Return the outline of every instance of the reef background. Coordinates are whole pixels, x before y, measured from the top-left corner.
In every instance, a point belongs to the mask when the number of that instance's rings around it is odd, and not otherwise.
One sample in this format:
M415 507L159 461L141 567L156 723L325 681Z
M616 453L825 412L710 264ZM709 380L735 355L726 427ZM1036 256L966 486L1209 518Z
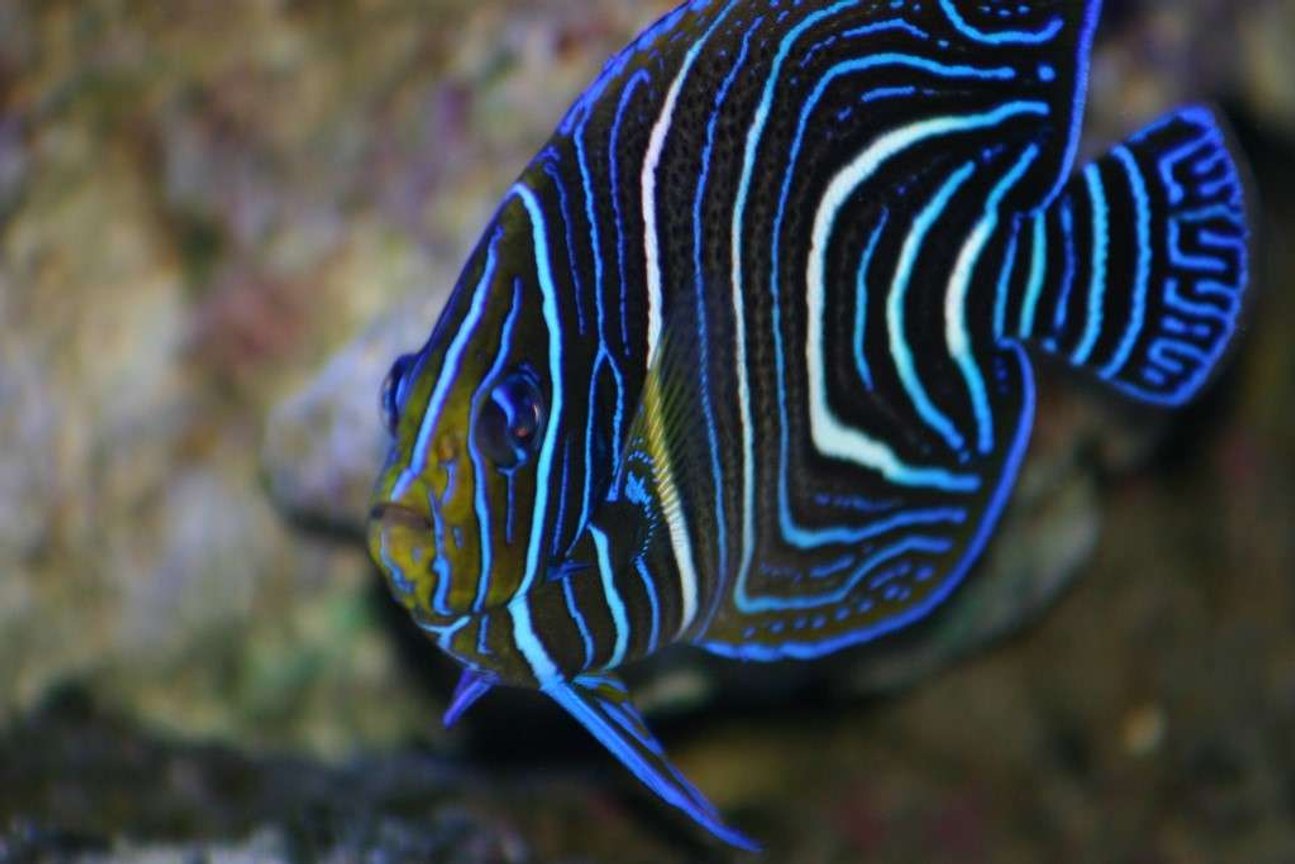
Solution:
M0 0L0 861L270 861L643 862L729 860L659 808L557 711L529 694L495 694L452 733L438 724L453 671L411 632L353 538L357 504L367 491L378 384L394 351L418 344L502 191L609 55L670 4L659 0L231 0ZM781 862L1292 862L1295 854L1295 224L1295 0L1108 0L1092 79L1087 144L1090 153L1184 99L1220 103L1252 163L1260 239L1253 275L1259 298L1233 360L1205 399L1173 419L1051 395L1039 423L1039 448L1066 471L1037 470L1023 496L1050 505L1050 533L1032 532L1029 512L995 547L1007 573L1018 548L1041 548L1015 571L1052 575L1039 603L1010 605L999 617L1019 633L993 641L944 625L930 639L968 657L937 672L929 656L904 648L880 668L864 659L788 670L714 664L684 651L643 672L665 742L686 772Z

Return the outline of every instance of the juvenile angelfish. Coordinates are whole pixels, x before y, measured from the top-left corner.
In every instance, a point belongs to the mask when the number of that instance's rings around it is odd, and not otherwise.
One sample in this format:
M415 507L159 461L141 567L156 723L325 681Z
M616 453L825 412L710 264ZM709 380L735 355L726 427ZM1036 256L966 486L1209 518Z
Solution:
M423 349L396 360L383 392L394 445L376 487L368 543L394 594L434 642L466 668L446 718L451 721L494 685L536 687L557 701L655 793L727 843L753 848L669 762L616 677L617 668L677 641L740 660L811 658L884 635L921 619L951 596L989 539L1016 478L1033 424L1033 358L1051 354L1134 401L1176 407L1198 393L1228 347L1245 300L1248 231L1237 168L1211 111L1191 106L1161 119L1079 170L1073 170L1099 0L693 1L669 13L608 64L504 198Z

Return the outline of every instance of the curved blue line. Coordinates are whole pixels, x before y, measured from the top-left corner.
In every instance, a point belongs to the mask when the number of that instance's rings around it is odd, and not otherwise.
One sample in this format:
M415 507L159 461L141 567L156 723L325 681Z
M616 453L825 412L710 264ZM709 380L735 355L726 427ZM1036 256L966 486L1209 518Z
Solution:
M544 317L548 334L551 398L549 423L544 435L536 468L536 497L526 562L526 569L517 593L525 594L539 571L544 522L548 514L548 493L551 482L553 455L565 406L562 368L563 350L563 335L558 304L558 294L549 259L550 249L546 222L539 200L528 186L519 184L514 186L512 192L525 206L532 225L532 244L543 301Z
M491 515L486 488L487 467L476 445L469 425L468 448L476 477L474 485L474 503L479 529L479 539L481 551L481 566L478 578L478 591L472 607L473 612L480 612L484 605L491 577L493 553L493 536ZM502 329L495 362L473 395L469 424L474 423L481 403L493 385L509 356L513 334L521 309L521 282L515 282L513 300Z
M792 184L810 119L829 86L839 77L885 66L907 66L944 77L986 80L1011 80L1017 74L1011 67L983 68L961 65L948 65L917 56L888 52L836 64L821 77L800 111L797 130L787 159L788 170L782 184L772 234L771 281L773 328L780 420L780 448L779 493L780 525L783 535L797 544L813 544L817 532L800 529L791 513L786 489L787 441L786 398L783 384L785 363L780 324L781 317L777 282L781 252L781 228ZM863 353L862 315L866 307L866 293L860 285L856 309L855 360L867 387L872 388L870 367ZM884 215L869 243L858 276L861 281L886 223ZM883 29L884 23L852 32L863 34ZM946 419L946 426L957 435ZM961 449L960 443L953 449Z
M963 581L968 571L981 554L997 523L1020 470L1032 429L1036 398L1033 374L1029 359L1019 344L1007 343L1003 349L1015 356L1022 376L1022 409L1018 420L1016 436L1008 453L998 485L987 503L981 523L960 559L932 593L920 603L896 616L882 620L873 625L821 642L781 642L774 646L751 643L738 645L700 640L695 643L715 654L739 659L768 661L786 658L811 659L894 632L924 618L943 603Z
M751 599L747 608L750 613L771 613L819 608L839 603L847 597L857 584L883 564L903 555L914 552L936 555L947 553L953 546L953 541L947 538L916 535L906 537L869 555L858 567L849 579L832 591L812 596L793 596L778 598L763 596Z
M1010 278L1015 267L1019 244L1019 224L1010 233L995 293L994 336L996 344L1001 344L1005 337L1007 308L1009 300Z
M1093 216L1093 244L1090 250L1091 266L1088 308L1085 330L1082 338L1071 357L1072 365L1081 366L1088 362L1102 332L1104 299L1106 285L1109 248L1109 213L1107 200L1098 165L1094 162L1085 169L1084 176Z
M581 668L588 668L594 658L595 643L584 615L579 611L573 594L571 578L565 577L561 579L565 602L569 615L576 625L580 633L585 650L585 657Z
M870 295L867 284L867 275L882 234L888 224L889 214L884 208L862 255L856 275L856 289L855 294L856 312L854 326L854 354L856 367L867 390L874 389L870 366L865 355L866 337L866 316Z
M905 303L914 265L921 246L938 218L944 213L952 199L971 177L977 167L975 161L967 163L953 173L915 220L912 231L902 250L888 304L888 328L897 336L892 343L895 365L902 383L923 421L941 436L952 451L961 452L965 447L965 440L949 418L935 406L916 371L912 351L905 337Z
M617 151L617 142L620 136L621 125L630 100L640 84L650 83L652 77L641 68L631 76L622 92L610 131L609 148L610 197L612 202L617 238L617 253L620 295L619 318L622 349L627 355L631 354L626 316L627 286L626 269L625 226L620 201L619 161Z
M635 567L644 583L645 592L648 598L651 609L650 614L650 630L647 642L647 646L649 653L658 647L660 632L660 607L654 578L651 573L647 570L646 565L640 556L636 556L634 561Z
M1053 328L1051 336L1059 340L1068 320L1070 297L1077 272L1077 264L1075 248L1073 202L1069 197L1063 203L1060 212L1060 233L1065 255L1065 266L1063 272L1061 286L1053 313Z
M748 56L751 37L764 20L758 16L749 26L744 34L740 51L717 93L707 127L706 138L701 157L702 170L693 204L694 282L695 307L698 342L701 404L707 435L714 493L715 518L718 534L716 541L718 574L728 574L728 550L722 466L719 455L719 443L711 390L710 345L706 297L706 279L703 269L703 222L702 211L709 180L710 168L720 111ZM732 8L731 3L716 22L716 27ZM712 28L703 41L711 36Z
M595 525L589 525L588 529L594 544L598 559L597 566L601 581L603 597L610 612L614 633L614 646L612 655L606 665L607 668L614 668L622 662L628 649L630 628L626 607L614 583L614 575L611 564L609 539L605 533Z
M1040 45L1050 41L1058 35L1064 26L1064 20L1059 16L1054 17L1042 30L1034 32L1026 31L1011 31L1007 30L995 33L985 31L970 25L956 8L951 0L939 0L939 5L954 26L965 36L972 41L990 45Z
M487 249L487 257L482 274L471 293L471 304L446 352L441 370L429 399L415 444L408 463L401 473L391 495L394 500L400 498L419 475L425 470L432 431L447 399L451 383L457 376L468 341L484 313L490 294L488 287L497 266L497 247L502 235L497 229Z
M1047 238L1044 214L1040 213L1032 217L1031 266L1022 307L1019 334L1020 338L1028 340L1032 337L1036 319L1038 304L1041 298L1046 273L1047 253Z

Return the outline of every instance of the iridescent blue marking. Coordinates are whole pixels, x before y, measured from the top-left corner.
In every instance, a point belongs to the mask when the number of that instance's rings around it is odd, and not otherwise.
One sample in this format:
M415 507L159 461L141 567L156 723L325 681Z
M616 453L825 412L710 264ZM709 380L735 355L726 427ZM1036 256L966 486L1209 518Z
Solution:
M965 450L965 440L949 418L935 406L917 373L911 349L905 336L905 306L908 288L921 248L934 224L944 212L953 198L972 176L977 166L975 162L968 162L953 172L933 198L914 220L912 229L902 249L891 290L887 300L887 323L891 338L890 345L895 366L904 387L923 422L942 437L949 449L958 452Z
M484 606L491 579L493 547L492 538L493 534L487 487L487 479L490 469L476 447L469 448L475 476L474 487L474 508L479 528L479 541L481 560L477 594L472 607L473 611L480 611ZM513 301L501 331L499 347L495 361L473 397L471 411L474 422L479 413L482 400L487 398L510 357L514 330L521 311L521 280L514 280L514 292Z
M660 609L655 580L641 557L635 556L634 565L643 583L646 595L649 601L649 632L647 642L649 650L653 650L659 645L660 631Z
M856 274L854 340L854 353L856 368L864 385L868 390L872 390L874 386L868 361L865 355L866 335L866 319L867 307L874 294L868 287L868 273L881 237L886 227L889 216L888 212L883 210L865 248Z
M550 266L548 233L540 202L529 188L520 184L514 186L512 192L525 206L531 222L535 261L543 299L543 311L549 338L550 420L545 429L536 468L534 513L527 554L526 570L518 589L519 596L525 596L540 569L543 546L543 529L548 512L553 458L563 414L563 335L558 304L558 294Z
M472 304L445 354L443 366L430 399L408 464L402 472L392 491L393 500L402 497L426 467L431 435L435 420L439 417L462 362L462 358L472 335L484 314L491 293L489 289L497 264L497 247L503 231L497 229L489 245L482 276L472 294Z
M977 442L980 453L987 455L993 450L993 419L987 391L972 351L966 319L966 304L974 272L984 248L998 229L1001 208L1004 198L1020 181L1039 155L1038 146L1031 144L998 184L994 186L987 199L984 215L972 232L955 266L946 298L946 339L951 355L961 372L969 392L977 427Z
M726 533L726 511L722 468L720 460L720 446L714 410L714 401L711 387L710 346L706 287L709 281L703 269L704 233L703 209L720 110L747 59L752 35L761 25L763 18L758 16L748 27L736 60L721 84L714 101L703 147L701 162L702 170L693 204L694 276L694 290L699 359L698 370L700 381L699 395L707 437L707 446L714 492L714 507L716 532L717 572L727 574L729 549ZM709 37L732 7L725 9L705 38Z
M828 640L804 643L784 641L772 646L753 643L736 645L710 640L697 642L712 653L737 659L771 661L786 658L811 659L894 632L924 618L944 601L962 582L967 572L980 554L996 526L1009 493L1015 482L1028 443L1036 402L1033 375L1029 362L1021 345L1010 343L1004 346L1006 356L1012 357L1021 373L1023 402L1016 435L1009 450L998 484L988 502L978 529L947 576L923 601L896 615ZM866 614L873 605L866 598L860 605L860 614Z
M1064 27L1064 20L1059 16L1054 16L1044 28L1038 31L1007 31L991 32L982 30L969 24L951 0L939 0L939 5L952 24L967 38L973 41L995 46L1006 45L1040 45L1054 40Z
M1062 204L1060 215L1060 230L1065 259L1061 285L1054 310L1052 326L1053 339L1058 338L1065 328L1069 312L1070 298L1077 272L1077 264L1074 246L1073 202L1068 198Z
M1020 336L1024 339L1030 339L1033 334L1038 305L1041 298L1046 270L1047 248L1047 237L1045 229L1045 215L1039 212L1032 220L1031 266L1021 315Z
M1016 260L1019 244L1019 225L1009 236L995 292L994 339L996 344L1001 344L1006 337L1006 325L1007 311L1009 299L1010 279L1016 264Z
M1104 296L1106 287L1109 232L1107 199L1098 166L1094 163L1086 167L1084 175L1093 218L1093 247L1090 253L1091 278L1085 332L1071 358L1072 365L1080 366L1087 363L1102 333Z
M584 667L588 668L594 656L595 648L594 639L584 615L579 610L572 588L572 580L569 576L561 580L564 594L565 605L580 634L584 649Z
M563 179L555 162L559 158L556 152L551 149L539 157L545 162L544 171L552 181L552 187L556 189L561 220L565 233L565 247L567 255L568 265L565 269L572 280L570 296L573 300L577 315L577 330L583 335L586 329L584 307L584 299L587 294L582 283L581 269L577 265L576 255L577 251L573 232L574 226L568 206L568 197ZM597 253L592 256L597 260Z
M763 597L753 598L750 602L750 611L755 613L764 612L783 612L794 609L813 609L844 601L859 583L879 566L898 557L912 553L936 555L948 552L954 546L948 538L907 535L893 544L873 553L864 559L849 578L833 591L815 595L800 595L777 598Z
M620 137L625 113L638 87L651 81L649 74L640 69L634 73L624 87L610 131L609 151L613 154L609 160L610 192L616 228L619 283L623 289L628 283L626 261L626 243L627 233L620 202L619 160L615 155ZM622 350L628 355L632 352L628 331L625 301L619 305L619 319Z

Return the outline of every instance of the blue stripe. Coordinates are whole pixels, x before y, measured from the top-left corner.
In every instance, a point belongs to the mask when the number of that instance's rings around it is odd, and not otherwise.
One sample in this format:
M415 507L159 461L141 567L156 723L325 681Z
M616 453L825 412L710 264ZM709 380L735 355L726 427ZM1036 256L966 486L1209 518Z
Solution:
M525 206L532 224L532 242L543 301L543 313L548 334L550 400L549 419L537 462L535 482L535 499L525 572L517 591L521 596L527 592L540 569L545 521L548 514L548 500L551 488L553 459L563 415L563 335L557 300L558 295L549 260L549 243L546 225L540 203L533 192L526 185L516 184L511 191Z
M1132 154L1127 147L1119 146L1112 151L1113 156L1120 162L1125 171L1134 202L1136 237L1136 267L1129 321L1124 334L1110 361L1100 372L1103 377L1110 378L1122 371L1134 349L1145 323L1151 263L1152 257L1150 219L1150 203L1145 179Z
M1033 334L1038 304L1041 298L1046 270L1047 246L1047 235L1045 229L1045 216L1041 213L1033 217L1033 230L1031 248L1031 267L1022 308L1021 321L1019 328L1021 339L1030 339Z
M907 340L904 307L911 278L920 250L935 222L944 212L955 195L966 183L975 171L976 163L970 161L953 173L922 212L915 218L912 230L902 249L887 307L887 316L893 359L902 384L909 395L922 420L942 437L950 449L961 452L965 447L965 440L952 423L932 402L915 368L912 352Z
M870 367L865 355L866 339L866 317L868 305L873 295L867 285L867 276L876 250L889 218L889 213L883 210L863 253L856 276L856 312L854 326L854 353L856 367L865 386L869 391L874 388Z
M624 292L631 281L627 278L626 259L626 240L627 234L620 204L620 191L618 145L622 123L630 101L639 85L651 82L651 77L644 71L640 69L629 79L621 96L611 128L609 144L610 180L609 195L612 201L614 218L616 224L618 269L622 297L619 305L619 320L622 349L627 355L632 354L629 339Z
M1093 243L1091 251L1091 278L1089 291L1088 312L1084 335L1071 358L1071 362L1078 367L1087 363L1101 335L1103 320L1104 293L1106 286L1109 238L1108 205L1098 166L1092 163L1083 171L1093 214Z
M1060 230L1065 259L1065 264L1057 303L1054 309L1052 335L1054 339L1059 339L1066 325L1069 311L1070 297L1076 276L1077 266L1073 218L1073 201L1068 197L1063 203L1060 212ZM1049 350L1055 350L1055 345Z
M642 558L636 556L634 563L637 571L642 579L650 607L650 629L647 644L649 651L655 650L659 643L660 629L660 608L655 581L651 573L647 570L646 565Z
M703 209L720 111L748 56L751 38L764 19L758 16L749 26L744 35L738 56L721 84L714 101L701 158L702 171L693 206L694 280L695 307L698 336L701 405L706 429L714 495L717 561L717 573L728 573L728 544L726 528L727 523L722 468L719 455L719 439L714 412L714 401L711 389L710 348L706 302L706 279L703 269L704 238Z
M939 0L939 5L951 22L964 36L973 41L995 46L1008 45L1038 45L1051 41L1060 33L1064 26L1064 20L1059 16L1054 16L1042 30L1034 32L1029 31L1007 30L996 32L984 31L969 24L955 6L953 0ZM1066 0L1066 2L1079 2L1079 0Z
M496 230L488 248L482 276L471 293L472 301L468 312L459 327L447 351L436 385L424 414L418 437L408 463L402 471L390 497L395 501L404 495L417 477L424 472L433 429L440 417L453 384L457 380L463 357L472 335L484 314L491 293L489 289L497 264L497 247L502 235L502 230Z
M998 227L1000 209L1005 196L1020 180L1038 156L1038 146L1030 144L1016 163L993 189L986 202L986 214L973 231L963 250L967 260L960 255L946 300L946 335L952 355L962 374L967 385L977 423L979 452L988 455L993 449L993 418L983 378L972 354L966 323L966 300L974 272L984 248Z
M585 650L582 668L588 668L593 659L595 648L594 640L584 615L580 612L573 593L571 576L564 576L561 580L566 608L570 617L579 631Z
M481 557L477 594L472 609L477 613L484 607L492 572L493 536L490 508L487 491L489 473L479 449L474 446L468 448L474 471L474 507L479 529ZM509 358L514 329L521 311L521 285L518 279L514 284L513 301L502 328L499 346L494 364L473 396L471 414L474 421L478 415L480 404L490 391Z
M835 638L817 642L780 641L776 644L705 642L699 643L712 653L744 660L774 660L788 658L811 659L894 632L924 618L945 601L962 582L971 566L978 558L997 524L1008 496L1018 475L1029 441L1036 401L1035 388L1029 359L1019 345L1009 343L1004 348L1014 356L1022 377L1022 408L1016 428L1017 432L1006 459L998 484L985 508L980 524L955 565L934 590L919 603L896 615L883 618L871 626L848 631ZM738 597L739 605L745 612L748 604L762 601Z
M786 596L778 598L760 597L750 599L747 611L755 613L774 613L818 608L843 602L860 582L883 564L910 553L941 555L953 548L953 542L947 538L911 535L874 552L862 561L851 577L833 591L815 595Z
M1010 288L1010 277L1015 267L1019 244L1019 228L1015 228L1010 234L1004 254L1004 258L996 288L995 297L994 336L996 344L1001 344L1006 335L1006 319Z

